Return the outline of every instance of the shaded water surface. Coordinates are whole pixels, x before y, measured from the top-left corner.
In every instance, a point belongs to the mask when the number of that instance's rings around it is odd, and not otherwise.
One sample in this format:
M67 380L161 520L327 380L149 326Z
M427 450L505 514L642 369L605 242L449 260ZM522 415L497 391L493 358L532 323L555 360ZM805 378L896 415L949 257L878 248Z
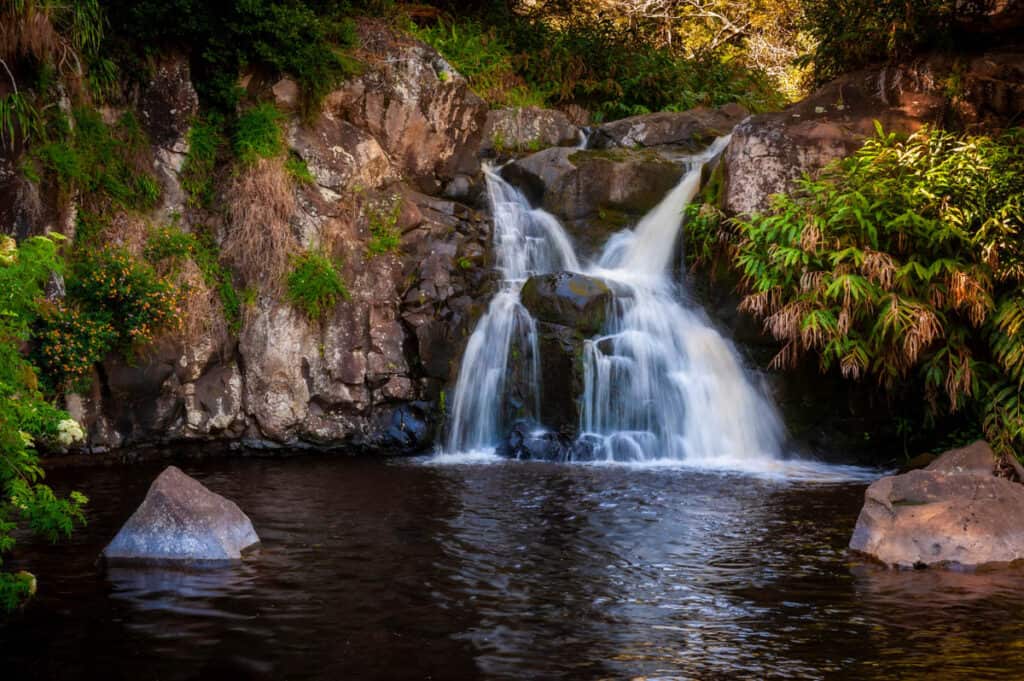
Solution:
M202 573L118 570L100 574L93 559L141 500L159 465L70 471L50 476L56 487L81 489L92 498L90 525L67 545L32 547L18 556L40 576L40 594L25 613L0 628L2 679L460 679L739 678L964 679L1024 677L1024 574L889 573L851 563L844 549L859 509L864 483L786 482L707 472L515 463L463 466L318 458L184 462L183 470L236 501L251 516L264 546L239 568Z

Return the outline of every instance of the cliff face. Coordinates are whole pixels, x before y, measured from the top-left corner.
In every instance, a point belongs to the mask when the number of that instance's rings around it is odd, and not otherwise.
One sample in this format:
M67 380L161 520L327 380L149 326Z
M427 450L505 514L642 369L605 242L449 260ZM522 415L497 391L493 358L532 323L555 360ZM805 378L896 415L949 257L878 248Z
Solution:
M225 333L223 319L211 320L199 334L174 333L157 342L146 355L130 361L113 353L97 367L91 393L67 395L68 409L88 427L91 447L109 449L142 442L236 438L255 445L316 445L395 453L418 450L431 443L445 401L444 388L456 371L461 347L487 300L491 277L489 262L489 221L479 202L482 173L478 155L488 108L432 49L365 25L365 72L328 96L321 113L311 122L291 113L284 127L289 153L305 162L315 181L289 184L283 197L269 183L229 177L219 182L215 211L189 206L182 185L189 129L198 109L186 59L166 57L138 98L137 114L152 141L152 165L163 186L161 203L151 220L177 220L185 229L212 224L231 265L238 269L267 256L261 237L238 243L239 222L256 214L256 237L279 217L288 226L282 239L294 249L327 248L339 256L351 298L335 305L322 319L312 320L286 301L279 287L264 285L245 311L238 334ZM242 81L256 96L272 98L281 110L295 111L298 92L291 81L267 82L249 76ZM401 235L399 247L371 253L373 223L384 219ZM62 229L56 219L42 229Z

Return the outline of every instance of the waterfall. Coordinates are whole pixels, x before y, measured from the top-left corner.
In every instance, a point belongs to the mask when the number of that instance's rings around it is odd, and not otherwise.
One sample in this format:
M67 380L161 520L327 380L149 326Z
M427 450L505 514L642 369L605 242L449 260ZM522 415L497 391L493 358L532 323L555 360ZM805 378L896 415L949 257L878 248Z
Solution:
M500 288L471 336L464 354L451 407L451 415L445 452L466 452L492 447L504 434L514 417L536 418L539 413L539 386L541 381L535 321L520 303L520 291L527 278L533 275L563 270L579 270L580 266L569 238L556 218L543 210L531 208L524 195L486 167L485 172L489 202L492 209L497 268L501 277ZM514 356L526 359L527 371L524 381L531 388L519 405L510 404L509 382L509 359Z
M689 464L730 467L777 460L785 434L775 407L752 382L732 344L714 329L700 308L686 303L686 290L672 278L672 264L682 226L684 209L699 191L702 167L729 143L725 136L702 153L682 160L687 170L679 183L632 229L611 236L596 264L581 268L567 235L552 215L529 206L524 196L492 172L486 173L502 287L469 341L455 391L446 452L457 452L493 448L505 434L513 418L536 417L539 405L518 395L517 414L509 412L509 354L515 351L526 366L533 401L540 392L536 326L519 301L519 290L530 275L565 270L577 271L613 283L617 295L603 332L583 342L584 382L578 440L571 459L618 461L685 461Z

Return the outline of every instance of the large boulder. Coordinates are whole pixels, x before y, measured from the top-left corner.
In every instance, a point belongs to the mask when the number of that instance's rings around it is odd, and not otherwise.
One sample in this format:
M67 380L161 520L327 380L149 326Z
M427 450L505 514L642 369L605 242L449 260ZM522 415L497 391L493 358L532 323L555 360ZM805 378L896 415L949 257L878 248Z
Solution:
M634 116L610 122L599 127L590 138L588 146L597 149L616 147L634 148L667 146L678 147L688 151L697 151L709 145L716 138L727 134L749 113L738 104L730 104L717 109L697 108L683 112L663 112Z
M572 124L564 113L556 110L525 107L497 109L488 112L484 128L481 149L482 153L495 153L537 151L548 147L575 146L581 141L580 129Z
M242 552L260 542L250 520L235 503L213 492L174 466L169 466L153 482L143 502L104 550L102 556L108 563L177 564L199 564L241 561Z
M537 275L527 280L521 292L522 303L535 319L571 328L585 335L592 335L599 332L604 325L609 308L613 301L613 290L604 280L586 275L570 272L558 272L553 274Z
M899 567L950 566L974 567L992 564L1005 564L1024 558L1024 485L994 476L996 458L985 442L977 442L969 447L945 453L925 469L882 478L871 485L865 493L865 501L850 543L850 549L870 556L885 564Z

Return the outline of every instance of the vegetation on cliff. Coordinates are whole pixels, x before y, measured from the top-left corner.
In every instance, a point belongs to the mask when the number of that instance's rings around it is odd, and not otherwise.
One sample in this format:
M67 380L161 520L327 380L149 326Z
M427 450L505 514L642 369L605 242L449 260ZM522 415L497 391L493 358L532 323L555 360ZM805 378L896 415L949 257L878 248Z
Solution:
M942 414L952 413L975 434L982 434L1002 453L1024 452L1024 252L1020 241L1024 226L1024 131L1012 130L996 135L962 135L926 128L906 138L879 130L852 156L829 167L816 178L803 178L791 194L776 196L768 212L725 220L710 205L692 210L689 233L691 258L705 264L717 259L738 271L745 296L740 307L754 315L782 345L772 364L784 370L809 360L817 362L823 372L836 370L848 379L871 381L909 405L896 411L925 421L907 424L915 429L932 426ZM923 396L927 409L918 412L916 396Z

